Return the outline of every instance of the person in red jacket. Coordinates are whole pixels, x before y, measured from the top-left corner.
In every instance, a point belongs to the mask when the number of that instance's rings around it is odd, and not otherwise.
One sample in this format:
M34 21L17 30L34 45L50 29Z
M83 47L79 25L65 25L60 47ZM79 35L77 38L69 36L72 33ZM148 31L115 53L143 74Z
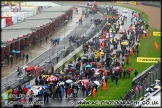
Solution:
M128 66L129 62L129 57L126 57L126 63Z
M26 94L28 90L25 86L23 89L23 93Z
M67 94L68 99L70 99L71 93L70 87L69 89L68 87Z
M16 95L17 95L17 91L18 90L14 89L13 94Z

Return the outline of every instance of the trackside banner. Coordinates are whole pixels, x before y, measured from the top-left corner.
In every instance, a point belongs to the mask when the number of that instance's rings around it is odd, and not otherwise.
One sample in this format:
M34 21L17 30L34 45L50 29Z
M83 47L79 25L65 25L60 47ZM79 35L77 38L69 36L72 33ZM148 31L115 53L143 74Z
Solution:
M116 1L116 3L122 4L122 1Z
M141 62L150 63L158 63L158 61L161 61L161 58L151 58L141 57L137 57L137 62Z
M136 5L136 1L130 1L129 3L133 5Z
M153 36L161 36L161 32L153 32Z

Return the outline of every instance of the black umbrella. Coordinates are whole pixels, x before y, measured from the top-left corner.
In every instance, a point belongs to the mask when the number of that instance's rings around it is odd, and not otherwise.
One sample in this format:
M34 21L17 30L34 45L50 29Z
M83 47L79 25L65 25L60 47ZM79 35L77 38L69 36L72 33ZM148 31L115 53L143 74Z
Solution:
M67 75L66 77L72 78L72 75Z
M56 72L56 74L60 74L60 72Z
M75 72L77 75L80 71L79 70L75 70Z
M60 74L55 74L55 76L60 77Z
M105 79L108 79L109 77L110 76L105 76Z
M95 86L97 85L93 82L89 85L93 87L94 86Z

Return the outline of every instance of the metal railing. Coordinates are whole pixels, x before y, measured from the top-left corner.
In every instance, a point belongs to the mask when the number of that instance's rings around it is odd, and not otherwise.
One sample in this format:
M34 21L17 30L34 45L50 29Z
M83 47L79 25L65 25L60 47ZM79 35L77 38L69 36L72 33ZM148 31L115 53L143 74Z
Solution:
M38 56L29 63L25 65L32 65L37 66L38 64L37 62L38 60L40 64L38 65L41 66L45 70L49 70L52 65L55 64L53 65L57 64L57 60L56 59L59 55L59 59L60 58L64 59L67 55L77 48L82 45L86 42L91 38L103 28L107 22L107 15L105 15L106 19L102 21L100 25L97 26L97 29L96 27L92 27L87 30L86 35L87 36L82 36L81 39L74 43L68 46L61 50L56 52L55 51L51 51L49 50L53 49L51 48L47 50L43 53ZM22 75L21 77L16 79L16 80L8 82L7 84L1 86L1 91L2 93L6 91L9 88L13 88L19 85L27 83L34 78L36 77L34 76ZM106 9L100 8L99 11L102 15L103 14L106 12ZM51 55L53 56L48 57L47 54L48 56L50 51L50 54ZM46 58L44 59L40 59L43 58L45 56L46 54Z
M131 88L130 89L124 96L125 97L119 97L123 100L129 100L127 101L134 100L139 100L139 98L144 97L144 96L146 93L146 88L150 87L151 85L155 83L155 80L160 79L161 79L161 62L160 62L156 64L151 66L143 72L133 79Z

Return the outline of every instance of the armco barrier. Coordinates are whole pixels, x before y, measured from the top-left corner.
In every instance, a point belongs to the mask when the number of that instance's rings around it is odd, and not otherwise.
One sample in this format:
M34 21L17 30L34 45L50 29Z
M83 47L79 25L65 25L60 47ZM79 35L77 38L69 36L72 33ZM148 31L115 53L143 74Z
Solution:
M56 54L52 54L50 55L55 55L51 57L46 60L40 64L38 65L44 68L46 70L50 69L50 66L52 65L52 61L53 63L55 62L56 64L56 58L58 55L63 57L64 59L72 50L70 50L68 54L65 57L65 53L67 53L67 52L70 48L74 48L73 50L79 48L79 46L80 46L85 42L89 40L91 38L106 24L107 20L107 18L96 28L97 27L90 28L89 32L88 30L86 36L81 38L81 40L72 45L65 48L66 51L62 50L60 51ZM1 92L5 92L6 91L8 86L12 87L13 88L21 84L23 84L29 82L29 80L31 80L35 77L24 75L23 76L17 79L15 80L17 81L8 82L8 84L4 85L2 85L1 90ZM100 10L103 15L106 11L106 9L100 9ZM61 65L60 62L57 67L57 64L55 68L60 66ZM105 17L107 17L106 15Z
M124 95L124 97L119 97L123 100L131 101L132 100L140 100L138 99L142 97L146 94L145 93L146 88L150 87L150 85L155 83L155 80L160 79L161 79L161 62L160 62L156 64L151 66L144 71L132 80L132 85L129 91L125 93L127 94Z
M141 2L142 5L150 6L155 7L161 8L161 3L151 3L145 2Z

